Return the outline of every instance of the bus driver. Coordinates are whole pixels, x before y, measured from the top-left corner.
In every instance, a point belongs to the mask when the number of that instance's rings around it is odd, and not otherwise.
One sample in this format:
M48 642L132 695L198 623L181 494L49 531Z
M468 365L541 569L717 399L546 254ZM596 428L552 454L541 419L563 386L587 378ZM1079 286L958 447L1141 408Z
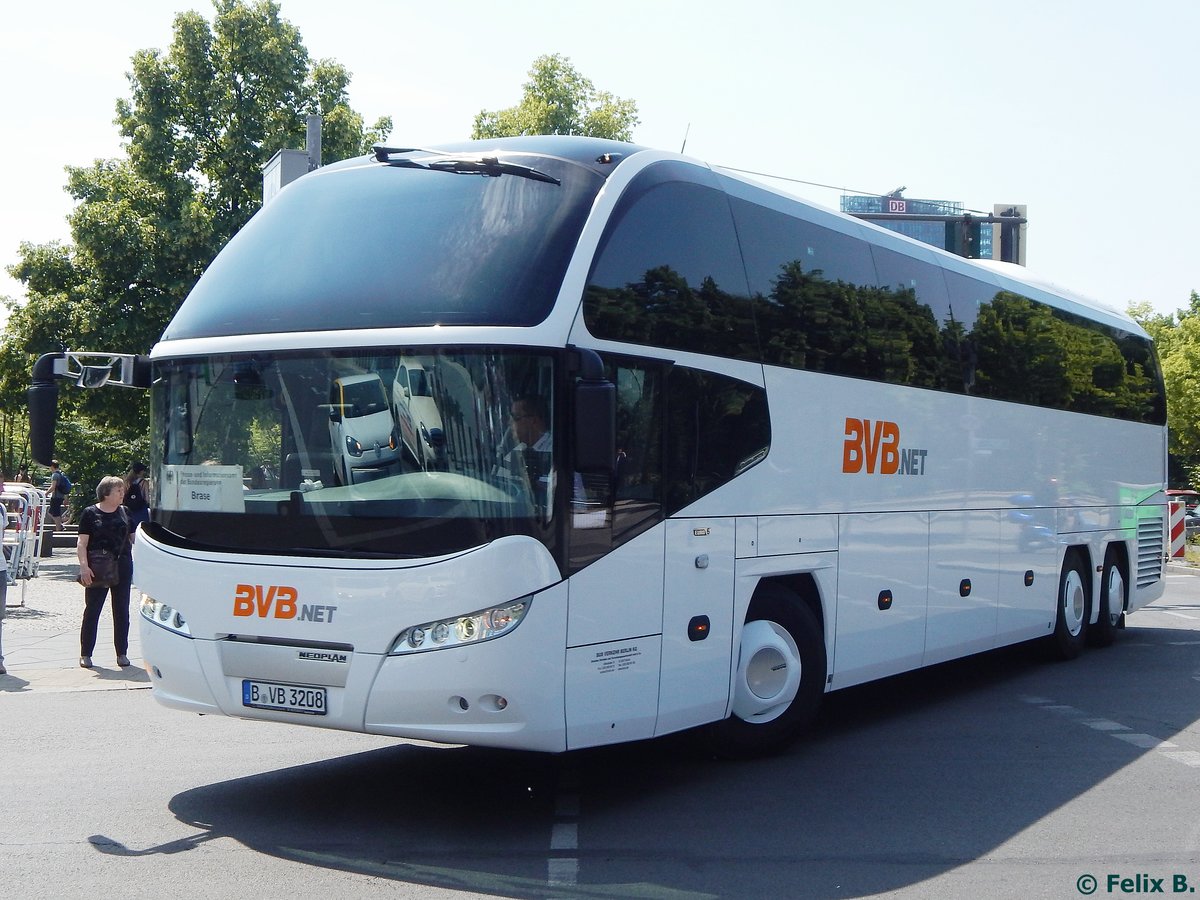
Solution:
M515 476L523 475L527 478L539 510L546 510L553 493L553 476L551 462L552 434L547 424L548 413L546 401L535 395L521 395L514 400L511 408L512 434L517 443L504 457L503 468Z

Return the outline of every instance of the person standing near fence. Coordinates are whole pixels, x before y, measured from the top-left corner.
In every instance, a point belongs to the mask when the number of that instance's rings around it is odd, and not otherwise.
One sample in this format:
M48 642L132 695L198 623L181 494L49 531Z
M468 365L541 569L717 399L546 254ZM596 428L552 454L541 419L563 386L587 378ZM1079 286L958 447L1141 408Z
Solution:
M97 503L86 508L80 517L77 552L80 568L80 581L85 590L85 607L80 639L81 653L79 665L83 668L92 668L92 655L97 637L99 618L106 598L110 593L114 632L114 641L118 666L128 667L129 600L132 580L131 535L128 517L122 504L125 494L125 481L120 477L111 475L102 478L96 489Z
M151 483L147 475L147 466L140 462L134 462L124 477L125 487L123 504L129 519L131 539L135 537L139 525L149 520L150 514L149 499L151 491Z
M58 460L52 460L50 464L51 471L49 516L54 523L56 532L64 529L65 504L73 485L67 476L61 470Z

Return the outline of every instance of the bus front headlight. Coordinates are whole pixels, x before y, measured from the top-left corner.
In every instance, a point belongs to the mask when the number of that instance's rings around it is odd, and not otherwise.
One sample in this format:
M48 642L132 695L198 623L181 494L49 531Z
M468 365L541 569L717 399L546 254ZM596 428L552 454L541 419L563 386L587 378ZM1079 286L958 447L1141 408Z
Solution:
M468 614L425 623L407 628L399 634L392 645L388 655L400 655L437 650L470 644L475 644L502 636L515 629L527 613L530 604L527 599L517 602L481 610Z
M141 597L140 612L143 618L156 625L174 633L190 638L190 630L182 614L176 609L154 598L144 592Z

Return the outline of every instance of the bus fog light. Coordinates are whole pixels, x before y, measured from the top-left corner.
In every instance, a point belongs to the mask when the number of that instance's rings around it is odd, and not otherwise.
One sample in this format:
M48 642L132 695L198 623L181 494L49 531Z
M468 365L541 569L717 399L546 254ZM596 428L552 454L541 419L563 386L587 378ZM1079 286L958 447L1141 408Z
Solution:
M478 643L504 635L515 629L527 614L530 604L528 599L409 627L394 640L389 655L402 655L407 653L431 651L445 648ZM426 643L426 636L431 637L431 641Z

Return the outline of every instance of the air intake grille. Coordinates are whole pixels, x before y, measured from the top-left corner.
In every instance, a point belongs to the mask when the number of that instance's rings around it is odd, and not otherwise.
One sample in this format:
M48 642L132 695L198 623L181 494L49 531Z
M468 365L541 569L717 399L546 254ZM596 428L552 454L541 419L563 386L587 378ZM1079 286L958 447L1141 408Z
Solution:
M1164 520L1160 516L1152 519L1144 519L1138 523L1138 540L1137 587L1141 588L1153 584L1161 579L1164 542Z

